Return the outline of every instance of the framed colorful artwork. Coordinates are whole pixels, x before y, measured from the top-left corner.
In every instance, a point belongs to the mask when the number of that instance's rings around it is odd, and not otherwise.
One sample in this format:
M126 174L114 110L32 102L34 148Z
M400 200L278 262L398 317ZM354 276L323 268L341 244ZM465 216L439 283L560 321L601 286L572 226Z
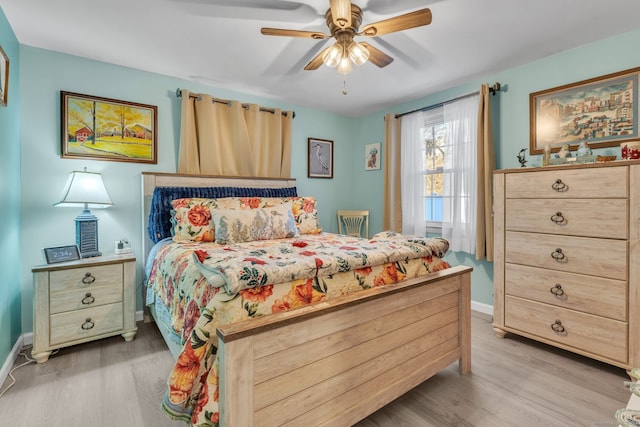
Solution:
M2 47L0 45L0 106L8 106L8 94L9 72L9 66L10 62L8 57Z
M380 170L380 163L381 155L380 149L381 143L374 143L365 145L365 170Z
M100 160L157 164L157 110L156 106L61 91L61 158L84 158Z
M315 138L308 138L308 177L313 178L333 178L333 141Z
M567 144L570 150L575 150L583 140L592 148L597 148L618 146L623 142L640 139L638 125L638 83L640 68L627 70L537 92L530 94L530 154L542 154L546 144L555 153Z

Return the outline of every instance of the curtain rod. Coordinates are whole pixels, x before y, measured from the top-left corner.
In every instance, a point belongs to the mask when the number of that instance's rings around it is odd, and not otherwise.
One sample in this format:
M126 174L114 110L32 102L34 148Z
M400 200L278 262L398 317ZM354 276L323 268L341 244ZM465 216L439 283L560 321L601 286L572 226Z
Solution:
M222 103L230 106L231 101L212 97L212 101L215 103ZM259 107L259 111L264 112L268 112L274 114L276 110L263 107ZM179 87L176 91L176 97L182 97L182 92ZM190 94L190 98L192 98L200 100L201 98L198 96ZM249 109L249 104L242 104L243 109ZM285 116L289 115L286 110L281 113ZM292 118L295 118L295 111L292 111Z
M406 115L421 111L427 111L432 109L441 107L448 103L452 102L472 96L479 94L479 90L474 92L468 93L439 103L424 107L401 113L395 115L395 118L399 118ZM489 87L489 91L494 95L501 90L501 83L496 82L493 86Z

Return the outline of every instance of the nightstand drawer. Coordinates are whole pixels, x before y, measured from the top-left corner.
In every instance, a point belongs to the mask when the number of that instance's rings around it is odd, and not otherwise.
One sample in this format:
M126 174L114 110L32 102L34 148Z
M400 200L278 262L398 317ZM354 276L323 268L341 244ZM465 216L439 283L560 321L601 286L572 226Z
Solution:
M627 363L627 324L622 322L530 301L508 296L506 297L505 326L529 333L553 342L591 353L623 363Z
M50 316L51 333L50 334L50 345L55 345L72 341L81 340L106 333L121 330L123 327L123 307L122 303L116 303L83 310L54 314Z
M83 267L50 272L50 288L51 292L75 289L85 289L89 287L118 283L122 284L123 278L123 268L122 264L111 264L113 265L89 266L83 266Z
M89 308L123 301L123 289L121 283L117 283L112 285L92 286L85 289L77 289L65 291L52 292L50 298L50 313L54 314L69 311Z

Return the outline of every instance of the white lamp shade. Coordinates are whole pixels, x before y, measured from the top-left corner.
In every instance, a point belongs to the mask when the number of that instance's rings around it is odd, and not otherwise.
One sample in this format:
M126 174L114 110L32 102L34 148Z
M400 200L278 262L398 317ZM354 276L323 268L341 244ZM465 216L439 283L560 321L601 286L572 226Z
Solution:
M351 60L355 65L360 66L367 62L370 54L369 50L360 43L358 42L353 42L349 47L349 56Z
M54 206L86 206L86 208L105 208L113 205L113 204L105 187L100 173L89 172L85 171L74 171L70 173L59 202L54 204Z
M351 73L352 69L352 65L351 61L347 55L343 56L339 63L337 67L337 73L345 75Z
M322 57L323 62L329 67L333 68L337 66L343 56L344 50L342 44L336 43L325 51Z

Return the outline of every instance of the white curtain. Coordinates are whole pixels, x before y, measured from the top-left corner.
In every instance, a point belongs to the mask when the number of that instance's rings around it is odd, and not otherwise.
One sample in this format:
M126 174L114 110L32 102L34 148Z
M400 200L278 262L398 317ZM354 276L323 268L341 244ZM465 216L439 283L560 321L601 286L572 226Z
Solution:
M442 231L443 237L449 241L451 251L463 251L471 254L475 254L476 236L477 202L477 147L478 113L479 95L473 95L445 104L443 108L444 120L446 125L447 147L445 154L444 178L443 217Z
M426 232L425 213L425 199L424 150L425 144L423 136L424 120L423 112L418 112L406 115L401 118L401 163L402 167L401 182L402 217L402 233L407 234L424 236Z

